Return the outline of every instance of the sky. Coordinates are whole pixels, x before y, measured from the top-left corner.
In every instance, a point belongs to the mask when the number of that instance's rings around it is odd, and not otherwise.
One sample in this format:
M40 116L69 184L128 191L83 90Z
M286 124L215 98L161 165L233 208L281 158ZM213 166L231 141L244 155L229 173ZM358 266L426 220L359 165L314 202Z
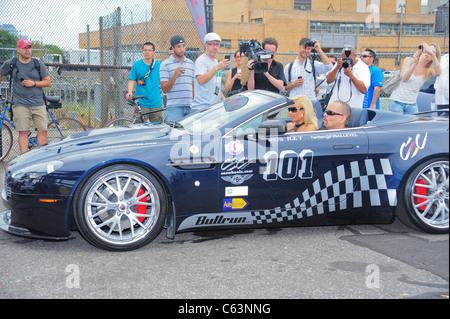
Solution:
M65 50L78 48L78 34L86 32L88 23L90 26L90 30L94 31L99 29L99 17L108 15L121 6L123 15L131 15L132 10L134 13L134 22L138 22L140 16L145 16L145 10L150 11L151 7L151 0L38 0L30 0L26 1L10 0L0 0L0 24L12 24L24 35L33 41L41 41L45 44L53 44L58 46Z

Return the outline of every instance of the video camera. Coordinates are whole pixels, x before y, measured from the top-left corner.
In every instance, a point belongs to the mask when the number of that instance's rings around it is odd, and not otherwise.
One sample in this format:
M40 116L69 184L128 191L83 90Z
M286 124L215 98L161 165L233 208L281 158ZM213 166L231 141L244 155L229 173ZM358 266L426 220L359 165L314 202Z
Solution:
M354 62L352 58L350 57L352 48L352 47L348 45L344 47L344 52L346 56L346 57L343 58L343 62L342 67L346 69L347 68L351 66L353 66Z
M250 60L254 60L253 69L257 73L263 73L268 72L268 63L261 60L265 60L272 59L274 55L270 50L265 51L257 40L251 40L249 41L242 41L239 46L240 53L244 53Z

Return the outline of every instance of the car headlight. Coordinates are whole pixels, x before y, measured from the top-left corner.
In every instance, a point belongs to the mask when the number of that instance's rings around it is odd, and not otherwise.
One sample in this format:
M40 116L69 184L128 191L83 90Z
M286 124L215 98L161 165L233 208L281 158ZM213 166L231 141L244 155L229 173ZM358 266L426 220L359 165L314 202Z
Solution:
M17 171L12 174L12 178L15 179L26 177L27 178L34 179L51 173L60 168L64 163L65 162L58 160L54 160L56 161L52 161L45 163L41 163L28 166Z

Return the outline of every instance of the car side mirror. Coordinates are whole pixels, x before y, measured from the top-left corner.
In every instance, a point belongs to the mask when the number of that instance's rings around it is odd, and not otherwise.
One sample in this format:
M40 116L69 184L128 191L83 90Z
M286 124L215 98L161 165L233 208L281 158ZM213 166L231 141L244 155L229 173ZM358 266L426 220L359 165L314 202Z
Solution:
M286 133L287 131L287 123L283 120L270 120L263 122L259 125L258 130L258 134L261 135L266 136L281 135Z

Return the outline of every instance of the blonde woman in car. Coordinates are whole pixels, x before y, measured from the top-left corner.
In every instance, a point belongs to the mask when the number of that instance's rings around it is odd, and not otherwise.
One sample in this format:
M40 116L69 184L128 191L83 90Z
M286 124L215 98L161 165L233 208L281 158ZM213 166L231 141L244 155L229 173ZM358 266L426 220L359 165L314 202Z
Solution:
M288 108L288 113L293 123L288 123L287 129L289 133L290 132L313 131L318 129L318 119L311 101L307 96L301 95L294 99L295 103L296 104Z

